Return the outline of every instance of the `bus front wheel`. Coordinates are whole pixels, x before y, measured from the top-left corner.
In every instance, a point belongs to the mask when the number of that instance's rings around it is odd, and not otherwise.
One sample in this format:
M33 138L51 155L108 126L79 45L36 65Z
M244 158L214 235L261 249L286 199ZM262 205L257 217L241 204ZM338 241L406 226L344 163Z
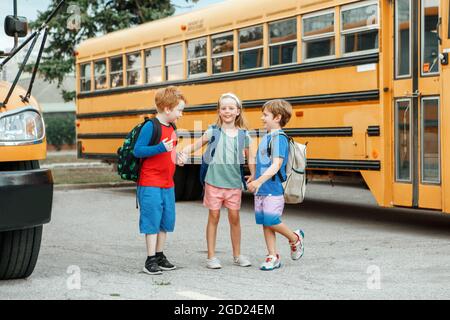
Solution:
M34 269L39 255L43 227L40 226L21 230L17 230L0 232L0 280L17 279L26 278L30 276Z

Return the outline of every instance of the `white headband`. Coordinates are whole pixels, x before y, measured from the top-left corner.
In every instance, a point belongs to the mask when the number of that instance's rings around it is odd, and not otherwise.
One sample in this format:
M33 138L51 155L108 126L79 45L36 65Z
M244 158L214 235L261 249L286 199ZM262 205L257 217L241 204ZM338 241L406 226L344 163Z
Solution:
M221 101L221 100L228 97L231 98L236 101L240 109L241 108L242 110L242 104L240 100L235 94L231 93L224 93L224 95L223 93L219 99L219 105Z

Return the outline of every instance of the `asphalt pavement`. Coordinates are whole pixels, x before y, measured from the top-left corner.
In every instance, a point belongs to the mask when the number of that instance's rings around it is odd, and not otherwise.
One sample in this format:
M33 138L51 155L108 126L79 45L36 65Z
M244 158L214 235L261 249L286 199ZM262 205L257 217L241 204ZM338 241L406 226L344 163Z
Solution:
M288 205L283 216L283 221L293 228L302 228L305 233L305 256L298 261L290 261L287 241L278 236L278 245L282 259L282 267L274 271L261 271L257 268L266 254L262 230L254 221L252 194L244 194L241 215L242 239L242 253L249 257L253 265L247 268L232 265L229 231L226 213L223 209L218 235L217 254L223 265L222 270L210 270L205 267L206 251L205 230L208 212L199 201L177 203L177 219L175 233L169 234L165 254L179 269L151 277L141 271L146 257L144 238L139 232L134 190L130 188L55 190L51 223L45 225L40 256L34 273L26 280L0 281L0 299L235 299L239 300L314 299L448 299L450 295L450 216L438 212L404 209L387 209L378 207L368 190L351 186L332 186L325 183L310 183L306 201L300 205Z

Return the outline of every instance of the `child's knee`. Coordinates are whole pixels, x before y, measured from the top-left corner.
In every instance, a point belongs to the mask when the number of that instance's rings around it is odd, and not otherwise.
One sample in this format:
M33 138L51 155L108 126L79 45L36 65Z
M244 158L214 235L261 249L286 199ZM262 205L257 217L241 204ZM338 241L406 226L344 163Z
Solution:
M230 214L229 217L229 223L234 226L236 226L240 225L240 218L238 214Z
M218 223L220 218L220 211L210 211L209 214L209 220L212 222Z

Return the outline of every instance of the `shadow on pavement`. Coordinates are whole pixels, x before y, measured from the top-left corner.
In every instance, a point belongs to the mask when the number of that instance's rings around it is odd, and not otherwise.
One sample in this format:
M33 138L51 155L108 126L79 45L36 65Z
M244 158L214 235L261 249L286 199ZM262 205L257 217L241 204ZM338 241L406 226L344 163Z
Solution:
M287 205L287 214L300 214L302 217L312 219L316 218L333 220L341 222L344 221L367 224L373 223L375 228L381 226L384 228L408 231L417 231L428 235L432 234L438 236L450 236L450 215L438 211L403 208L390 208L376 207L372 205L366 205L343 202L324 200L308 199L300 205Z

